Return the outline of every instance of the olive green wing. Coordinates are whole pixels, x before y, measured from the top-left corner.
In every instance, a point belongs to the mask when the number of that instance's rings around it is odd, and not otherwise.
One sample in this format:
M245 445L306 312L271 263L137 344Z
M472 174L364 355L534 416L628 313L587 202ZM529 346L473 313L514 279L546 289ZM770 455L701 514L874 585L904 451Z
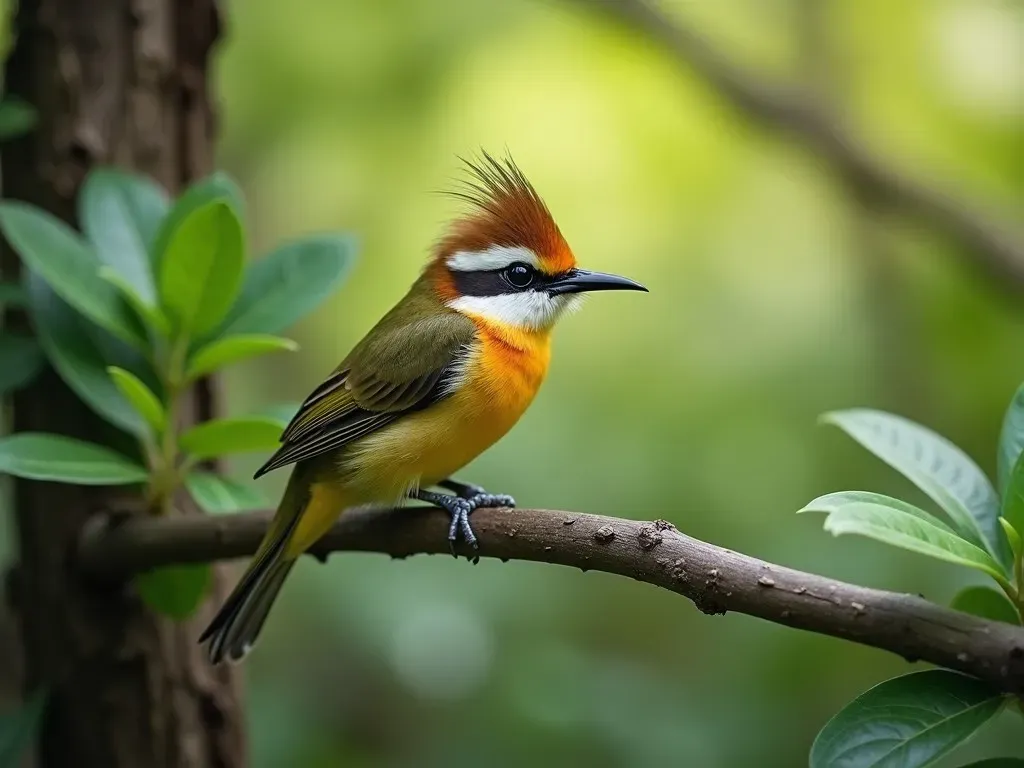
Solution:
M282 446L254 476L260 476L277 468L336 450L383 427L409 413L424 408L450 394L451 386L475 340L476 328L471 320L453 311L422 313L389 314L352 351L333 374L306 399L282 435Z

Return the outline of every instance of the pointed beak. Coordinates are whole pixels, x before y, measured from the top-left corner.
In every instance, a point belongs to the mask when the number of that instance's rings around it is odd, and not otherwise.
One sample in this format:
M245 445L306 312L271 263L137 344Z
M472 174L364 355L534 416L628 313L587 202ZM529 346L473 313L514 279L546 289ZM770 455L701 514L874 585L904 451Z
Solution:
M595 291L624 290L649 291L646 287L630 279L617 275L580 269L574 269L548 284L546 288L549 295L559 295Z

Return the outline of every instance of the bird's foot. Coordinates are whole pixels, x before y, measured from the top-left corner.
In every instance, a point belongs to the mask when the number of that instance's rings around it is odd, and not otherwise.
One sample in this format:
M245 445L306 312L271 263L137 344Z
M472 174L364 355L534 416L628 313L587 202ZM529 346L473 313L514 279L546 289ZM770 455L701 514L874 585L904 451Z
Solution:
M459 495L452 495L420 490L416 493L415 497L445 510L450 514L451 518L448 535L449 548L453 556L458 557L454 547L460 535L475 550L479 549L478 540L472 528L469 515L478 508L515 507L515 499L509 495L488 493L478 486L462 484L446 481L442 486L455 491ZM479 561L479 556L475 554L472 560L474 564Z

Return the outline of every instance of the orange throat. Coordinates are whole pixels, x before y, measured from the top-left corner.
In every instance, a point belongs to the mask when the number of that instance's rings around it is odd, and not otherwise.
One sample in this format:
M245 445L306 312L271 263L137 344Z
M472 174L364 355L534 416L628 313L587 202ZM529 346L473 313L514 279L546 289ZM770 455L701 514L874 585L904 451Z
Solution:
M530 330L492 321L487 319L474 317L480 340L480 361L474 373L494 397L514 408L525 410L539 389L546 375L550 359L550 329Z

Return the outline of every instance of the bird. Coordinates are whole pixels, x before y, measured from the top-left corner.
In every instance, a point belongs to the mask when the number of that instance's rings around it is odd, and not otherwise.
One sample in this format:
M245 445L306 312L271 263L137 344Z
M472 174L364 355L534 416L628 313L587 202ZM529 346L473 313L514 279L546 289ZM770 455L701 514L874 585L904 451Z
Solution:
M277 512L244 574L200 637L212 664L239 661L250 651L288 574L300 556L316 542L348 508L397 506L414 499L445 510L450 517L448 539L452 554L460 537L475 551L479 546L469 518L479 508L515 508L515 499L454 479L455 474L510 431L534 399L549 368L551 332L558 319L577 307L587 292L648 289L626 277L579 268L573 253L544 201L509 154L499 160L482 150L482 156L462 160L467 176L450 194L470 207L447 227L412 286L301 405L281 435L281 445L254 477L294 464Z

